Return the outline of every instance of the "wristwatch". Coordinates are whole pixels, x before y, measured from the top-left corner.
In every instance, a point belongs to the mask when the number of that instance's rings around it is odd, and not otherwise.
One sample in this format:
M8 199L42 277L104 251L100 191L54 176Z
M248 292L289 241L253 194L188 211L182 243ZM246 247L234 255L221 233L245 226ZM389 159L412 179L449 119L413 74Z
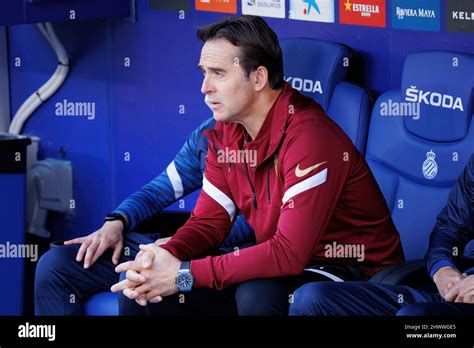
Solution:
M190 265L190 261L185 261L187 262L182 262L177 276L176 277L176 284L180 292L188 292L192 290L192 287L194 283L194 278L191 272Z
M104 222L110 221L114 221L118 220L122 222L123 226L123 232L127 232L129 228L128 222L125 216L121 214L117 213L111 213L107 215L106 215L104 219Z

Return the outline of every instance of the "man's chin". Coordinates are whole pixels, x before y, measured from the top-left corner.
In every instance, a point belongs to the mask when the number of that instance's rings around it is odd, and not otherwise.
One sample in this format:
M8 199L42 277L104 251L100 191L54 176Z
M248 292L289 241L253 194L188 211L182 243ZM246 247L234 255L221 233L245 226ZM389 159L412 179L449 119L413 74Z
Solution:
M224 116L226 115L223 115L217 112L214 112L213 115L214 120L218 122L224 122L228 121L226 117Z

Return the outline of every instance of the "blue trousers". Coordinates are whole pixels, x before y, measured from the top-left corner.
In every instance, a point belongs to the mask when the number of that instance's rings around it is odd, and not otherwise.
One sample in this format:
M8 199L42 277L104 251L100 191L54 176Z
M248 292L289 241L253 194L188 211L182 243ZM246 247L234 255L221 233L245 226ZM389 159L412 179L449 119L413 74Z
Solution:
M296 276L250 280L221 290L202 288L196 288L188 293L179 293L164 298L162 302L157 304L149 304L145 307L139 306L134 300L130 300L120 293L118 297L119 301L119 311L121 315L184 315L190 314L223 315L287 315L293 291L307 282L313 282L328 279L319 274L310 272L305 272ZM41 257L36 268L35 283L35 315L83 315L82 303L91 295L100 292L109 291L111 286L124 278L125 274L118 275L114 270L116 266L111 262L113 250L109 249L87 270L83 268L83 262L75 261L79 247L78 245L56 247L48 251ZM124 248L127 252L123 252L120 259L120 263L134 259L139 250L139 244L149 244L158 239L159 235L147 235L130 232L124 236Z
M290 305L289 315L322 316L386 316L401 315L405 316L428 315L474 315L474 304L449 303L443 300L439 293L418 290L407 286L385 285L359 281L342 283L326 282L308 283L297 289L294 293L294 302Z
M112 262L113 249L109 249L88 269L84 269L83 263L75 260L80 245L54 247L43 254L36 267L35 280L35 315L83 315L82 302L91 295L99 292L110 291L110 287L119 281L119 275L114 270L116 266ZM159 234L142 234L131 232L124 235L124 251L121 255L119 263L129 261L134 259L139 250L139 245L152 243L159 238Z

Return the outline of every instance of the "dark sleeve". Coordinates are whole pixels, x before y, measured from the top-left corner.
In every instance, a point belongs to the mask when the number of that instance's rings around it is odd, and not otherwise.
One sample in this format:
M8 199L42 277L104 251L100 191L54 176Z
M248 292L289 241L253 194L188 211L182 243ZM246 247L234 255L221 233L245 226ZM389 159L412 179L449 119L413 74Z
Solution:
M455 185L451 191L446 205L439 214L434 228L430 238L429 248L425 257L431 278L441 267L448 266L455 268L455 256L461 254L468 241L474 239L474 155L472 155L467 166L459 177Z

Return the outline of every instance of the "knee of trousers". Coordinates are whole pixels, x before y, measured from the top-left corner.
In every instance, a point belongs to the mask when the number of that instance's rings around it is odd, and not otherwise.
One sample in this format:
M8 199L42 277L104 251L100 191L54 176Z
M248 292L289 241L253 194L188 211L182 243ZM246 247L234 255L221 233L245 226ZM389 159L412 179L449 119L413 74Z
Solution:
M52 283L61 282L62 279L74 274L76 269L82 266L75 260L79 246L72 246L63 246L51 249L41 256L36 267L35 276L35 286L37 289L44 285L47 285Z
M281 301L288 301L287 297L283 300L278 292L272 293L271 285L270 285L264 280L257 279L257 280L248 281L239 285L235 294L236 307L240 316L251 316L274 315L279 315ZM287 308L284 313L287 314Z
M332 294L335 290L332 282L313 282L305 284L294 291L292 300L290 303L289 315L309 315L316 316L325 315L323 310L324 306L328 305L327 301L331 298Z

